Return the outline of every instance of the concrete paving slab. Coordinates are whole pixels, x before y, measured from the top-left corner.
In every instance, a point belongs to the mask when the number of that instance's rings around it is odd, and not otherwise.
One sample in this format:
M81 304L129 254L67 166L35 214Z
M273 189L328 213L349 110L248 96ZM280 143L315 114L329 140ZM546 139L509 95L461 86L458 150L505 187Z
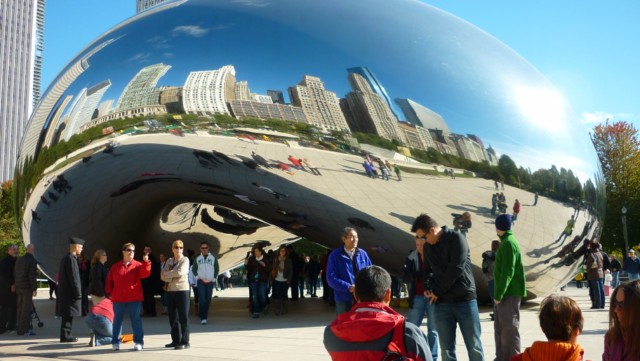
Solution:
M288 360L325 361L330 359L324 348L322 340L324 327L334 319L334 310L320 298L306 298L290 303L289 314L282 316L270 315L252 320L246 307L248 302L248 289L244 286L215 293L208 325L200 325L197 317L192 315L190 319L191 339L191 349L179 351L163 348L170 341L167 315L143 319L145 334L145 349L140 352L133 351L133 343L122 344L120 353L112 351L110 346L88 347L88 330L81 318L74 318L73 334L80 338L80 342L73 344L59 344L58 339L60 320L54 318L55 301L47 299L47 290L41 289L38 297L34 302L44 326L34 330L38 335L28 337L11 334L0 334L0 359L5 360L115 360L155 361L164 359L185 360ZM571 285L560 293L576 300L582 309L585 318L583 334L579 338L579 342L585 350L585 360L600 360L603 350L604 334L608 327L608 310L591 310L587 288L578 289ZM521 315L521 336L523 347L530 345L533 341L546 339L538 324L537 314L540 298L523 305ZM492 360L495 350L493 335L493 322L489 320L490 307L481 307L482 339L486 360ZM457 342L458 360L468 360L462 338L458 332ZM132 332L129 323L125 320L124 333ZM399 312L407 314L408 309L398 308Z

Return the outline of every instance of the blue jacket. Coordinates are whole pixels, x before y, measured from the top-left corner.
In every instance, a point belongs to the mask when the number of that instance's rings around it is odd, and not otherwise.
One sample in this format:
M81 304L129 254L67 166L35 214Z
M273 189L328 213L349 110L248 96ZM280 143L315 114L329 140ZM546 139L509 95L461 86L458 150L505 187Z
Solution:
M344 249L344 246L332 251L328 259L326 279L329 285L333 288L335 300L341 302L348 301L352 301L353 297L349 290L350 285L355 284L355 276L358 271L372 264L366 252L360 248L356 248L355 251L353 262ZM354 271L354 263L356 268Z

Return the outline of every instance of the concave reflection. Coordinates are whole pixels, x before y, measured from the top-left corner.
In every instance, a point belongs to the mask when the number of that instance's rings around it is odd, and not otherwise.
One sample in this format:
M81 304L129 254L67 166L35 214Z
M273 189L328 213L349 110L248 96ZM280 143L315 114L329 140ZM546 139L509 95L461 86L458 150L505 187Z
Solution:
M33 114L23 141L15 182L16 203L23 217L22 231L25 241L44 247L43 271L52 276L70 235L88 239L87 252L102 248L114 253L125 240L144 243L162 250L178 237L191 248L204 239L211 243L223 270L240 264L248 247L255 242L268 242L272 248L300 236L332 248L340 245L340 231L346 226L356 227L374 262L399 275L406 254L415 246L409 228L414 217L425 211L444 225L455 215L470 214L470 224L458 228L467 234L480 294L486 292L480 269L481 255L496 237L492 221L498 213L512 212L516 199L521 210L514 231L523 249L530 296L545 294L567 280L575 270L584 239L598 237L604 202L597 161L588 137L558 91L520 57L491 36L456 18L426 5L408 1L355 3L282 1L275 2L173 1L121 23L88 46L57 76Z

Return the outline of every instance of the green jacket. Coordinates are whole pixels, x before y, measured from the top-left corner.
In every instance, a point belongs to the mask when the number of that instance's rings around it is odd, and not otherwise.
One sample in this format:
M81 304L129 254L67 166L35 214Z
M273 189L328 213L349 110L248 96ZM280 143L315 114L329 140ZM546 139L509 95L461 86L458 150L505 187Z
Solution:
M513 235L512 231L507 231L500 238L501 242L497 252L494 267L494 299L501 301L505 296L526 297L526 286L524 268L522 260L522 255L517 241Z

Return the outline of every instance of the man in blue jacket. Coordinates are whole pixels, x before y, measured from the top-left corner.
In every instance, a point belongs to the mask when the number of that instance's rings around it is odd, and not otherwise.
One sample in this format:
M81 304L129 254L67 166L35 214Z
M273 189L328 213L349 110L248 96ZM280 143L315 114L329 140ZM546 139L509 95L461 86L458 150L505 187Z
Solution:
M327 281L329 286L333 288L336 305L336 314L348 312L354 304L355 276L358 271L372 264L366 252L358 247L358 236L356 230L350 227L346 227L342 236L344 246L332 251L328 258L327 273Z

